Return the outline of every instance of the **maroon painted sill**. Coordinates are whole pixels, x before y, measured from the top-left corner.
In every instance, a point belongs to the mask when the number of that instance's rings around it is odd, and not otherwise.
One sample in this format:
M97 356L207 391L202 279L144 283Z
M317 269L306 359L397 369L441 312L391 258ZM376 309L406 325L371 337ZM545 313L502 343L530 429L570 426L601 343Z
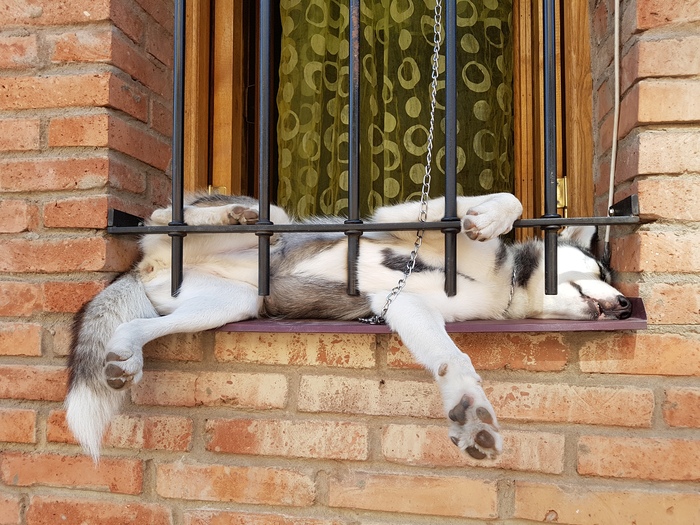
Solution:
M449 323L445 324L447 331L452 333L521 332L555 332L594 331L643 330L647 328L647 317L643 301L639 298L630 298L633 304L632 316L625 320L600 320L582 321L543 319L491 320L477 320ZM390 333L390 329L385 325L371 325L353 321L340 321L309 319L254 319L235 323L226 324L217 331L236 332L304 333L358 333L367 334Z

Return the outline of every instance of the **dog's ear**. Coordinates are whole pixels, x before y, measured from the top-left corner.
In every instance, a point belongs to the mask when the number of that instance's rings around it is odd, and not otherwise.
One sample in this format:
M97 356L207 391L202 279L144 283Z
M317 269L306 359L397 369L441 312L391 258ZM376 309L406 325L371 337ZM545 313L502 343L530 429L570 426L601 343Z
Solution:
M581 226L568 226L561 231L560 236L562 239L566 239L588 250L592 250L595 241L597 237L597 227L593 225L585 225Z

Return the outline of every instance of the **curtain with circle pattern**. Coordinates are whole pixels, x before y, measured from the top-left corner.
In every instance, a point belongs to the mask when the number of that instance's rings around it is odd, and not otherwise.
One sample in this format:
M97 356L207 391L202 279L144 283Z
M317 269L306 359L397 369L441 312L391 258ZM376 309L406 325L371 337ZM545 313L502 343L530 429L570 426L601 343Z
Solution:
M277 129L279 182L277 203L296 216L347 214L348 162L348 39L349 9L346 0L280 0L282 32L277 102L279 113ZM370 214L377 206L419 198L424 174L430 110L430 92L435 0L360 0L360 199L362 215ZM457 144L458 193L470 195L513 190L513 97L512 0L457 0L458 85L457 92ZM431 196L444 193L444 53L440 53Z

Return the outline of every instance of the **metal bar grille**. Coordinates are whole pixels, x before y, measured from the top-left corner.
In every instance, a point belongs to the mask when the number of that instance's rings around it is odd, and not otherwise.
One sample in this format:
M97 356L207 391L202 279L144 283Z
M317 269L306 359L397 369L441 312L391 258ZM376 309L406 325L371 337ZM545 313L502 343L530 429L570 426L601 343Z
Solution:
M359 105L360 101L360 9L359 0L350 0L349 40L350 44L349 67L350 76L349 99L348 162L348 204L349 214L345 224L356 226L362 223L359 212L360 207L359 194L359 141L360 119ZM347 293L354 296L359 294L357 279L357 261L359 254L359 249L361 230L353 229L344 231L348 238L347 265Z
M176 0L175 8L174 31L173 97L172 165L172 217L171 226L176 227L184 225L184 212L183 208L184 190L183 168L184 164L184 97L185 65L185 0ZM168 233L172 238L171 259L172 272L171 283L171 292L174 297L178 294L183 278L183 270L182 266L184 242L184 232L174 230Z
M348 236L348 293L357 294L356 263L361 232L368 231L442 230L445 235L446 292L450 295L456 294L456 236L461 227L456 211L456 112L449 108L456 108L456 0L446 0L445 10L446 98L446 216L439 222L381 223L363 223L359 218L359 0L350 0L350 67L351 71L349 149L349 218L342 224L273 224L270 220L270 140L271 68L270 37L272 33L270 0L259 0L257 131L257 170L259 178L259 222L253 226L189 226L184 223L183 135L184 131L185 25L186 0L175 0L173 96L172 177L172 222L167 226L143 226L142 219L111 209L107 231L111 234L169 234L172 238L172 294L177 295L183 276L183 239L186 234L252 232L259 236L259 294L269 294L270 236L278 232L345 232ZM556 294L557 277L556 258L556 231L561 226L572 225L635 224L639 222L635 196L611 208L609 217L563 218L556 213L556 59L554 24L554 0L544 0L544 57L545 213L544 218L517 220L514 227L540 227L545 230L545 294Z
M555 0L544 0L543 19L544 36L543 43L544 64L543 68L544 84L544 202L544 218L558 218L556 189L557 183L557 145L556 122L556 53L555 22ZM557 234L558 226L554 225L542 226L544 231L545 279L545 294L550 295L556 295L558 282L557 261Z

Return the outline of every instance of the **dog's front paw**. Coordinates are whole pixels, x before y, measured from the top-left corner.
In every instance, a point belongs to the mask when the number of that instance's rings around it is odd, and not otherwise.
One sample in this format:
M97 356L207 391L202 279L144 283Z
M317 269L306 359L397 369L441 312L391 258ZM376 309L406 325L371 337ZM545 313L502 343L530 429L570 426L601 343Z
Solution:
M475 459L495 458L502 452L502 438L499 432L499 427L495 413L481 385L481 380L471 367L471 363L465 355L457 359L453 359L440 365L436 378L442 392L445 409L450 422L450 438L455 445Z
M226 222L229 224L246 224L250 225L258 223L259 218L258 209L239 204L233 204L226 207Z
M479 460L487 458L491 460L502 452L502 439L493 410L487 400L485 404L474 401L473 397L468 394L464 394L458 403L449 411L448 416L451 421L449 435L453 443L472 457Z

